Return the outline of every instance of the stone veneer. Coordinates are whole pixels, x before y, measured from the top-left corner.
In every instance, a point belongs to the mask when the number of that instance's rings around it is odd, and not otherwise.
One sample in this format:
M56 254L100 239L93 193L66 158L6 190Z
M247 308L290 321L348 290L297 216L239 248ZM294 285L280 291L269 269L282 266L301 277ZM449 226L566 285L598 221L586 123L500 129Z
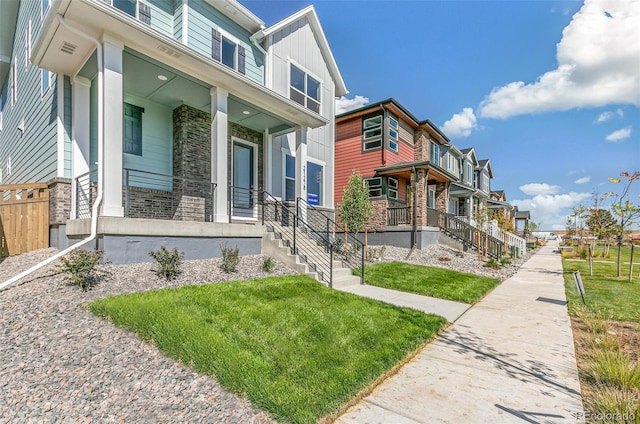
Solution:
M70 217L72 196L71 179L56 177L47 182L49 189L49 225L56 227L60 225L64 225Z

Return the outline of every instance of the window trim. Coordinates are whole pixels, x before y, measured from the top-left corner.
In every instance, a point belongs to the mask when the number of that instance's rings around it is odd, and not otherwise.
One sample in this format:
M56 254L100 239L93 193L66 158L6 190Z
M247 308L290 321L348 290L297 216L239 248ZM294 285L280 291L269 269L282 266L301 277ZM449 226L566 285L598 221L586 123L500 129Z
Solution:
M399 200L399 180L396 178L392 177L388 177L387 180L387 186L388 188L387 193L387 197L390 199L397 201ZM395 184L395 188L392 184L392 180ZM391 193L395 193L395 197L391 195L393 194Z
M287 156L291 157L295 160L295 152L292 152L287 149L282 149L282 200L287 202L291 201L295 201L295 183L296 179L295 172L295 167L294 169L294 174L293 178L287 176L286 171L286 160ZM286 183L288 179L294 182L294 194L292 200L288 200L286 196ZM295 166L295 161L293 165Z
M362 119L362 150L363 152L375 150L382 148L382 133L384 125L383 124L384 118L382 114L371 116ZM380 131L378 135L368 136L367 137L366 133L374 130ZM371 125L367 125L368 121L376 120L376 118L380 120L379 124Z
M53 78L54 73L50 71L45 69L41 69L41 100L43 99L46 94L50 91L52 86L53 86ZM46 87L44 86L44 82L45 74L47 75L47 79L48 83Z
M440 159L439 144L438 144L432 140L430 142L430 156L431 162L435 164L436 165L440 166Z
M382 177L372 177L368 178L364 178L363 180L367 185L369 193L369 198L374 198L383 196L382 195ZM373 190L379 190L379 194L375 195L371 195ZM370 181L375 181L373 180L377 180L380 182L377 184L371 184Z
M289 90L288 94L288 98L301 105L307 109L317 114L321 115L323 101L322 96L322 89L324 85L324 81L306 68L290 58L287 58L288 65L288 86ZM296 68L304 74L304 93L292 85L292 66ZM308 94L309 86L308 79L312 79L318 83L318 100ZM304 104L302 104L292 98L291 93L292 88L297 93L304 97ZM317 103L317 111L313 108L309 107L309 100L314 103Z
M431 186L427 188L427 207L432 209L436 209L436 191L435 187ZM432 204L431 205L431 206L428 205Z
M399 120L395 116L389 115L389 143L388 142L389 149L397 153L399 150ZM392 122L395 122L395 126L392 125ZM395 143L395 147L391 146ZM393 132L396 132L394 137Z

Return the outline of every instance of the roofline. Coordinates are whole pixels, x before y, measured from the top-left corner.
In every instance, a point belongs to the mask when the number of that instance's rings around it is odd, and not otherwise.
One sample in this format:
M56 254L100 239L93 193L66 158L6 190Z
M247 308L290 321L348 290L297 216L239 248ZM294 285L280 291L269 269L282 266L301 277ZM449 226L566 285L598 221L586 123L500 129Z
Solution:
M457 177L445 169L431 161L429 160L425 161L402 162L382 167L374 168L374 171L379 172L391 171L398 170L410 169L414 167L427 168L431 168L449 178L454 182L457 180Z
M449 138L441 131L439 127L436 126L433 122L428 119L427 119L420 122L419 121L419 125L427 125L435 130L446 142L446 144L450 144L451 142Z
M336 120L344 118L347 118L351 115L356 115L366 111L370 109L378 109L382 106L389 104L392 104L399 109L419 127L419 120L412 114L394 98L389 98L384 100L369 104L359 108L337 115L335 116Z
M238 24L248 31L254 32L265 27L265 22L263 21L244 6L238 0L204 0L214 7L234 22ZM240 15L240 19L238 16L238 11Z
M264 38L303 18L307 18L318 39L321 51L325 57L325 60L334 79L336 88L335 93L336 98L349 94L334 57L314 6L311 5L276 23L269 27L261 29L250 38L255 39L260 39Z

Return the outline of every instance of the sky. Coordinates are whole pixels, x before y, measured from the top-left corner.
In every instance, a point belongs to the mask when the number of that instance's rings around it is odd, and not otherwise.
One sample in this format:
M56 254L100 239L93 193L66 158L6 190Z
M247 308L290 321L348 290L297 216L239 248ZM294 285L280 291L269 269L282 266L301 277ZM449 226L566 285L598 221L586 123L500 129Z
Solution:
M494 175L491 190L505 190L508 202L531 212L531 218L543 230L563 230L572 208L580 204L591 206L595 192L599 196L611 191L620 192L622 187L608 180L640 169L640 0L543 1L539 0L466 1L450 0L379 1L325 0L305 1L239 0L269 26L313 3L349 93L336 102L338 113L393 97L419 119L428 119L440 127L458 149L474 147L479 159L490 159ZM640 204L640 180L632 185L630 201Z

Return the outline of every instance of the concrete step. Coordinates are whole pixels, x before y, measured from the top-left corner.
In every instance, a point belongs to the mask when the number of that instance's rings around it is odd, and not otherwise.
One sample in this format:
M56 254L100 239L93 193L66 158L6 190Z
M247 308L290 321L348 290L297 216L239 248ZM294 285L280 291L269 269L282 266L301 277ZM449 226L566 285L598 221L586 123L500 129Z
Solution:
M351 275L349 276L342 276L337 278L334 276L332 284L333 289L334 288L341 288L360 284L360 277Z

